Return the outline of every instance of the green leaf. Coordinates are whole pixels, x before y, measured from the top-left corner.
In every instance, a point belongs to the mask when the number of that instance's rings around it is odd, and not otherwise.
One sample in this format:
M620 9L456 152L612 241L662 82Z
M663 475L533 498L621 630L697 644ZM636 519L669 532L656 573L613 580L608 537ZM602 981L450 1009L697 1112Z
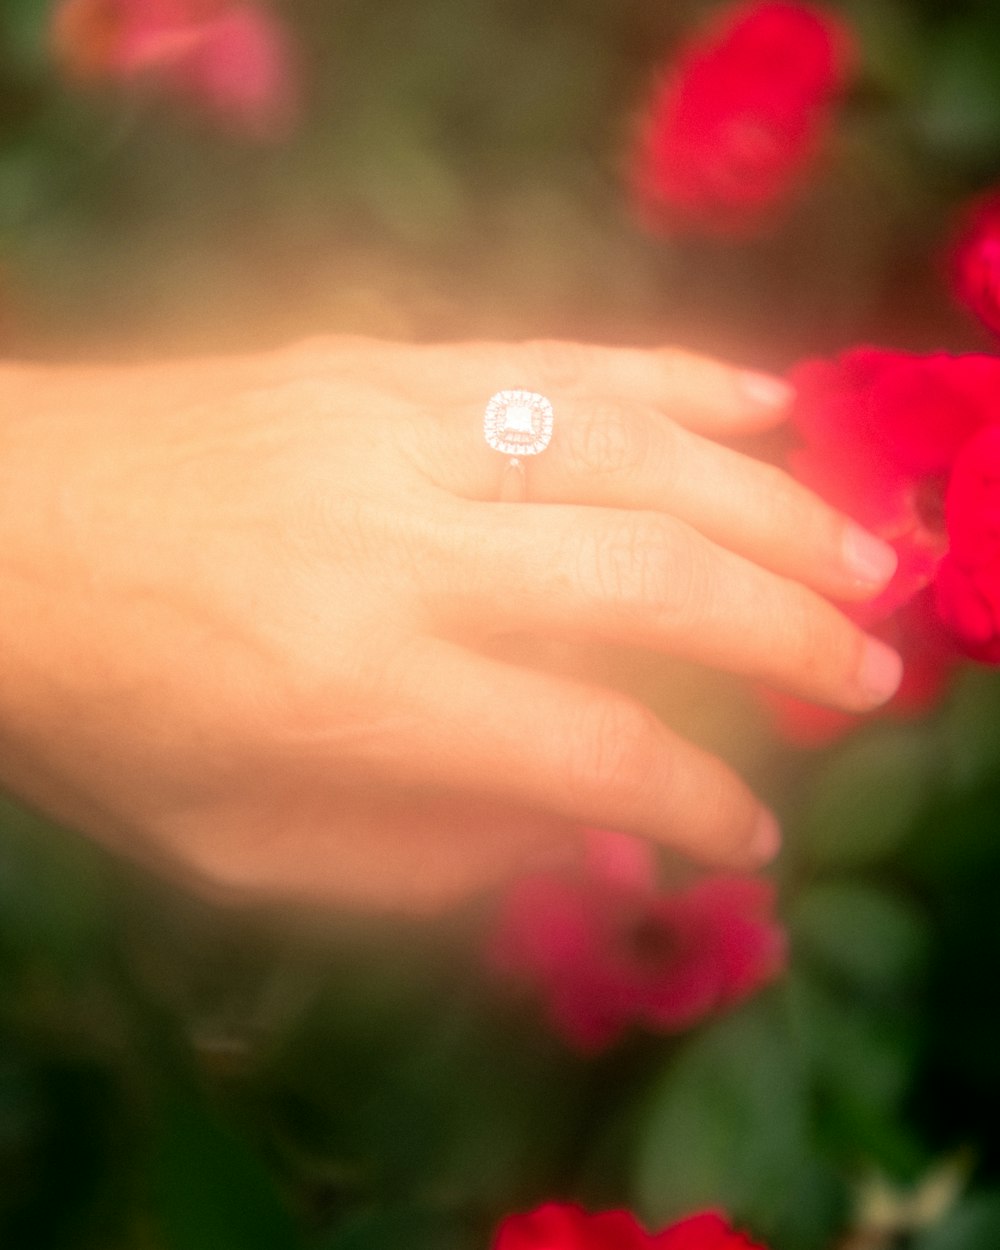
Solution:
M912 1245L912 1250L985 1250L1000 1245L1000 1194L991 1193L971 1196L954 1207L939 1223L916 1238Z
M104 854L86 839L59 829L45 818L5 798L0 798L0 914L4 918L0 934L0 953L35 966L42 964L69 977L88 971L105 952L109 928L109 885Z
M828 988L805 975L799 973L790 980L789 995L797 1031L810 1066L812 1081L827 1087L836 1099L848 1097L857 1099L879 1114L895 1113L905 1095L916 1059L913 1032L899 1024L897 1013L863 1009L854 998L831 993Z
M980 667L968 667L956 680L935 729L940 744L946 775L956 789L966 791L995 778L1000 761L1000 674Z
M268 1172L249 1146L184 1091L169 1091L158 1106L151 1170L154 1219L158 1227L158 1243L166 1250L293 1250L303 1244Z
M804 1247L824 1244L838 1219L842 1196L836 1181L812 1152L807 1127L808 1091L781 995L769 995L694 1037L667 1069L652 1096L645 1131L641 1134L634 1175L637 1206L651 1226L658 1227L701 1206L718 1206L759 1234Z
M844 0L843 11L862 46L864 73L867 78L893 91L910 92L914 87L922 62L919 18L904 0Z
M911 1088L917 1066L919 1037L914 1014L895 1010L887 1013L879 1004L867 1005L855 995L841 995L800 971L789 980L789 997L796 1030L808 1066L818 1128L837 1157L853 1165L861 1158L877 1165L896 1181L914 1182L927 1164L926 1154L913 1136L900 1110Z
M846 882L831 882L812 887L797 900L791 911L790 926L795 944L814 965L829 974L842 986L875 995L909 990L925 965L929 947L929 931L925 918L910 902L870 885Z
M5 51L11 58L19 70L38 72L51 67L51 54L49 46L49 33L53 8L51 0L6 0L2 17L2 32L5 38Z
M817 776L803 825L804 846L815 863L827 867L854 867L876 863L892 855L916 822L925 801L933 762L929 738L920 729L879 729L851 740L832 756Z
M925 141L949 160L962 160L974 166L994 164L1000 152L1000 42L994 13L990 11L980 17L960 17L935 34L934 49L927 62L927 75L917 116L917 121Z

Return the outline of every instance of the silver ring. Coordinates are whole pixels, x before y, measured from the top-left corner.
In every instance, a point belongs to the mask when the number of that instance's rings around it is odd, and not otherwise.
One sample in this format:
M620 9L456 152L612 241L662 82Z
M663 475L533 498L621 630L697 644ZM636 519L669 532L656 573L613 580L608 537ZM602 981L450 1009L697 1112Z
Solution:
M495 393L487 404L484 416L484 434L486 441L491 448L509 457L501 484L500 497L503 501L523 501L526 497L526 478L523 457L539 454L547 448L551 439L554 414L551 402L541 394L524 389L509 389Z

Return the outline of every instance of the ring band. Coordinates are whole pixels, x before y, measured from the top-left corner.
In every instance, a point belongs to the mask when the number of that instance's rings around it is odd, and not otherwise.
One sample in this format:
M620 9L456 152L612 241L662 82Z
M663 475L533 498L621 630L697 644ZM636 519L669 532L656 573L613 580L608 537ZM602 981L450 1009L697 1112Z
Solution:
M510 457L501 483L500 498L504 501L523 501L526 497L526 478L523 457L539 454L547 448L551 439L554 414L551 402L541 394L523 389L509 389L495 393L487 404L484 416L484 435L489 447Z

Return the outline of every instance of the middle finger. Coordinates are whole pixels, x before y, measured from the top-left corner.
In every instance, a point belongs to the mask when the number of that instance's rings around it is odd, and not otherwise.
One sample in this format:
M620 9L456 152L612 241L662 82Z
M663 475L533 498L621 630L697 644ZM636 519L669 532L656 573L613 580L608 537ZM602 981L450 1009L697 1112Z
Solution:
M471 505L453 531L464 535L443 595L451 615L496 633L513 632L586 640L598 637L615 644L650 648L764 680L808 699L860 713L881 704L897 690L902 667L897 653L865 633L818 594L712 542L685 523L659 513L563 506L506 505L502 507Z

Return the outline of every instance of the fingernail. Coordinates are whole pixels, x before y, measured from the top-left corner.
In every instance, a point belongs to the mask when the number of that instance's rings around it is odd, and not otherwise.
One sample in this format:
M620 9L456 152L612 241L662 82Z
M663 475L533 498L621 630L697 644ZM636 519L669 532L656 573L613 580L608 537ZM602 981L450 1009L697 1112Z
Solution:
M885 585L897 570L898 558L895 549L888 543L871 534L860 526L852 523L845 528L842 544L843 555L846 566L859 581L878 587Z
M756 405L769 408L780 408L789 405L794 397L794 388L787 382L772 375L748 371L741 374L741 387L747 397Z
M773 813L766 809L761 809L750 844L750 849L754 859L760 863L765 864L773 860L780 850L781 842L781 835L779 823Z
M903 663L898 653L878 639L869 638L866 643L862 658L859 676L859 683L865 695L874 706L883 703L895 694L899 686L903 671Z

